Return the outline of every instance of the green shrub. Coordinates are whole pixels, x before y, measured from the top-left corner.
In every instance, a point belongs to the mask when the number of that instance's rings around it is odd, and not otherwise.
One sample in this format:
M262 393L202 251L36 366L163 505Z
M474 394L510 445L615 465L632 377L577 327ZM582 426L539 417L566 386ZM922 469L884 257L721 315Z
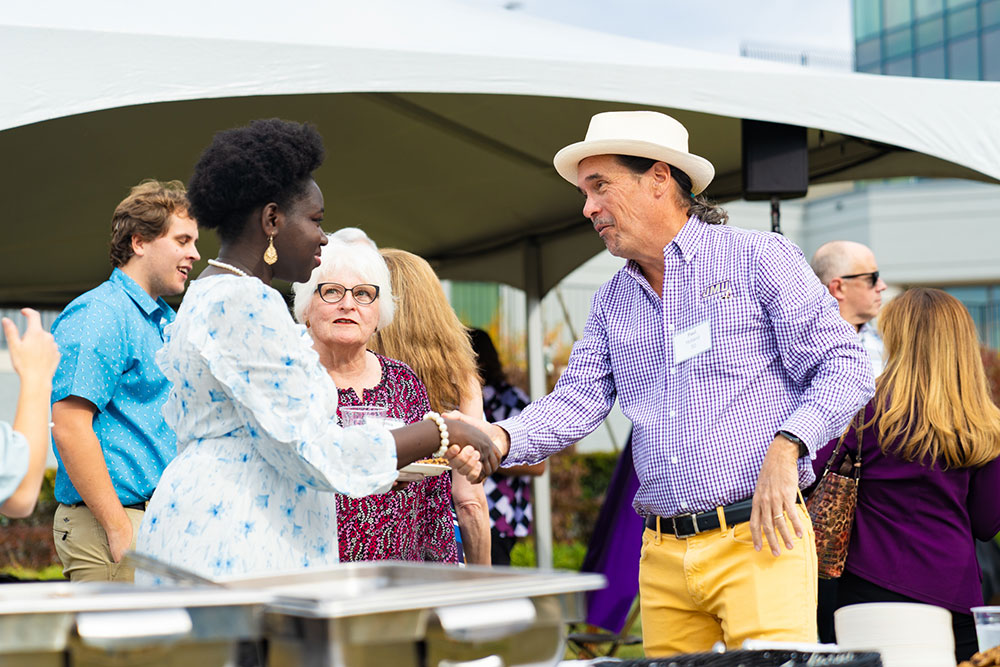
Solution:
M553 568L560 569L578 571L582 565L586 552L586 545L578 542L566 544L554 543L553 548ZM511 565L515 567L536 567L535 545L533 539L529 537L518 541L511 552Z
M556 543L567 544L578 542L586 545L589 541L618 459L618 454L611 452L598 452L583 454L568 450L550 458L553 523L553 538Z

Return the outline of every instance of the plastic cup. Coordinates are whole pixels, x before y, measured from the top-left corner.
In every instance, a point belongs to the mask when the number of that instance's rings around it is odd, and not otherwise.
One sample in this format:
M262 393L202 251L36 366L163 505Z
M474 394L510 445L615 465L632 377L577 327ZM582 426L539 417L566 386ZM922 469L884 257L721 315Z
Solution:
M981 652L996 646L1000 645L1000 606L983 606L970 609L973 613L978 641L979 649Z
M342 406L340 409L342 424L345 427L358 426L369 424L376 424L381 425L383 421L387 418L388 410L387 406Z

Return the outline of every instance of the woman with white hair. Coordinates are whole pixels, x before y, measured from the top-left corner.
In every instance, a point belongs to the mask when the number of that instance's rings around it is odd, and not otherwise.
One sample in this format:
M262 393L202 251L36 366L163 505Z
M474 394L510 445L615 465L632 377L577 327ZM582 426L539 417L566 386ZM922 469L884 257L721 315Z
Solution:
M368 351L368 341L378 329L391 323L395 311L389 270L371 240L358 229L334 233L322 251L322 261L306 283L294 284L296 319L307 327L321 362L338 389L339 406L358 405L385 405L389 417L409 424L421 421L430 409L426 388L409 367L399 361ZM448 473L435 477L428 477L387 493L359 498L337 495L337 528L341 561L391 560L457 562L458 556L451 515L451 477Z

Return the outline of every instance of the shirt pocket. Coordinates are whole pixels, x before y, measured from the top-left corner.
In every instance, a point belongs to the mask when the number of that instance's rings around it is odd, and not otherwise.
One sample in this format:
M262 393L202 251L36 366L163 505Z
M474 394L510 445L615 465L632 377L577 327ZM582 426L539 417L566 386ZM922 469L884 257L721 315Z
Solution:
M767 326L759 303L754 299L734 294L728 298L716 297L701 300L697 309L698 322L709 321L711 326L711 348L697 357L698 367L742 374L744 370L751 368L764 338L763 334Z

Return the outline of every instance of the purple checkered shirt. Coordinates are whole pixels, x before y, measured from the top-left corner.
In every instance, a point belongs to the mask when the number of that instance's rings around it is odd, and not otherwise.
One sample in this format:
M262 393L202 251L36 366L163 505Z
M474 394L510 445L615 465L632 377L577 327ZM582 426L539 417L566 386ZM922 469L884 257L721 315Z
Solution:
M853 328L841 318L836 303L808 266L798 248L783 236L703 223L693 216L664 250L665 273L662 299L631 261L596 293L583 336L574 346L567 368L551 394L531 404L519 416L498 423L511 435L511 450L504 465L533 464L594 431L607 416L617 396L623 412L633 423L633 458L640 486L633 503L638 514L670 516L705 510L751 497L766 450L778 430L787 430L806 442L811 456L844 428L875 392L870 363ZM711 348L679 363L674 363L673 335L710 321ZM803 488L815 479L808 457L798 460L799 483Z

